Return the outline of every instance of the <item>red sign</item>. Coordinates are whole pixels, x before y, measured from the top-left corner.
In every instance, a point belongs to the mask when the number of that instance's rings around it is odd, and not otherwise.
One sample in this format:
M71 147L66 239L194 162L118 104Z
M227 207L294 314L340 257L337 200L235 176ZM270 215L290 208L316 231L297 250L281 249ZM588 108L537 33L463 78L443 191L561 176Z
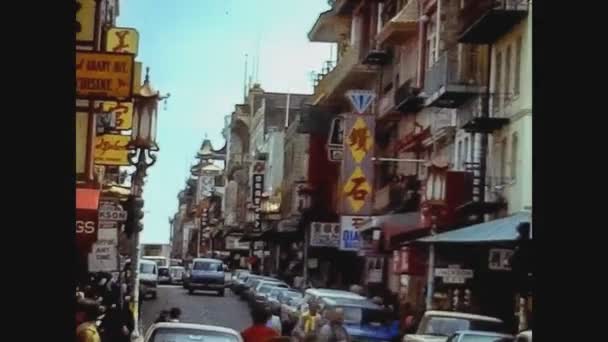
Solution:
M76 239L77 249L80 255L84 255L86 257L90 251L93 244L97 241L98 229L98 210L77 209L76 214Z
M424 273L424 264L420 254L413 247L405 246L398 250L393 250L393 272L395 273L402 274L419 275Z

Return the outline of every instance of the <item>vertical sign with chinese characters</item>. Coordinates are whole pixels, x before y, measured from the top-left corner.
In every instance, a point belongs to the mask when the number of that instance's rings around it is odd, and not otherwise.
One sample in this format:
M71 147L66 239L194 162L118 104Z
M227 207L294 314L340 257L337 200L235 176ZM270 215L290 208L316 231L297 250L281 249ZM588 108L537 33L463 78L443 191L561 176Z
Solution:
M344 158L342 162L341 178L341 214L346 215L371 215L372 208L373 167L374 141L375 119L372 115L356 115L350 114L345 116Z
M256 209L255 223L254 232L261 232L261 219L259 214L260 208L264 185L264 174L265 166L263 161L257 161L254 166L253 172L252 187L252 202Z

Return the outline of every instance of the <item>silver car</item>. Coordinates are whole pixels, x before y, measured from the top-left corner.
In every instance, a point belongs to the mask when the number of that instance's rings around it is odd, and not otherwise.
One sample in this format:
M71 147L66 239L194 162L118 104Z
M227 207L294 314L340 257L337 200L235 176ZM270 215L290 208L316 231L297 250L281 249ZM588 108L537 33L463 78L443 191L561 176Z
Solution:
M216 342L243 342L241 335L235 330L223 327L207 325L184 323L157 323L150 326L145 336L145 342L164 342L168 341L179 342L191 342L195 341Z
M456 331L446 342L513 342L515 338L513 335L510 335L492 332L476 331Z

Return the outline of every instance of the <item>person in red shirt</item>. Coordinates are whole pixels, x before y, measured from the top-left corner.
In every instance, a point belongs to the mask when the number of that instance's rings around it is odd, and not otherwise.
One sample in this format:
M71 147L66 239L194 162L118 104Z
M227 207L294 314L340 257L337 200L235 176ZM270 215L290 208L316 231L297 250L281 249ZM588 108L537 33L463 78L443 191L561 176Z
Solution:
M262 306L257 305L252 309L251 314L253 322L253 325L241 332L244 342L265 342L272 338L279 336L277 332L273 329L266 326L267 322L270 318L270 313L267 309Z

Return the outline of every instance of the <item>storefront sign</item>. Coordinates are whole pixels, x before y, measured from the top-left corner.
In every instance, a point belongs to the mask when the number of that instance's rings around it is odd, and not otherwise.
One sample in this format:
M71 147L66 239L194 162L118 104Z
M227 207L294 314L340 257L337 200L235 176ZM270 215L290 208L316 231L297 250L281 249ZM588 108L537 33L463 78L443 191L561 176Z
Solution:
M133 28L121 28L115 27L109 29L106 34L106 51L110 52L119 53L127 53L137 55L138 51L139 37L139 33Z
M357 115L349 114L345 116L345 129L344 160L342 161L341 180L341 213L353 215L371 215L372 207L373 163L375 118L369 115Z
M89 115L87 112L76 112L76 174L85 174L86 164L87 144Z
M339 249L346 251L358 251L360 247L360 237L359 233L358 228L368 217L356 216L341 216L340 223L340 244Z
M327 247L338 248L340 245L340 224L338 223L316 222L312 222L311 225L310 246L315 247Z
M367 283L383 283L384 257L380 256L376 256L374 257L366 257L366 270L367 278L366 276Z
M77 44L87 43L89 44L93 44L95 36L95 32L96 2L98 1L92 0L76 0L76 16L75 20L76 28L76 40Z
M130 136L111 134L97 136L95 140L95 164L102 165L114 165L125 166L129 165L127 146L130 140Z
M467 279L473 278L474 274L473 269L462 269L458 266L450 266L447 268L436 268L434 273L436 277L442 278L443 282L447 284L464 284Z
M88 254L93 243L97 240L98 228L98 214L97 210L76 209L76 239L77 247L84 258Z
M262 228L262 223L260 215L260 208L263 191L264 183L264 174L261 172L264 172L264 162L260 161L257 161L254 167L253 179L252 184L252 202L256 209L255 215L255 223L253 231L256 232L261 232Z
M99 218L100 222L103 221L122 222L126 221L127 217L127 212L123 210L120 206L111 204L101 204L99 211Z
M133 102L123 102L105 101L103 102L99 102L96 106L96 113L107 113L112 114L113 120L115 124L110 127L114 130L129 130L132 128L133 108Z
M134 55L130 54L104 53L76 51L76 93L77 97L84 97L102 99L129 100L132 98L134 59Z
M250 242L240 242L240 237L234 236L227 236L225 240L225 246L227 250L249 250L250 246Z

